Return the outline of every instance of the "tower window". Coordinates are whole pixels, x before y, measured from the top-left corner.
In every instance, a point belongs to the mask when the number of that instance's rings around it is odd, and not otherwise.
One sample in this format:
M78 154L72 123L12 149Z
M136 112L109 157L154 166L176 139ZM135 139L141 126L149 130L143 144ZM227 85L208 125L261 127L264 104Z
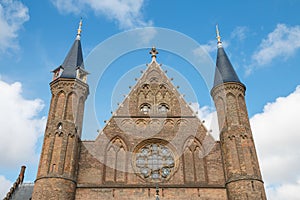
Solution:
M62 123L59 123L57 127L57 128L60 132L62 129Z
M158 111L161 113L167 113L169 110L169 108L167 104L160 104L158 108Z
M140 111L144 114L148 114L149 113L151 108L149 104L142 104L140 108Z
M147 90L149 90L150 89L150 85L148 84L144 84L142 87L142 89Z
M59 67L51 72L53 72L53 80L54 80L60 77L63 71L63 69L61 66Z
M87 72L80 68L78 68L76 72L76 78L77 78L86 83L87 77L88 72L87 74Z

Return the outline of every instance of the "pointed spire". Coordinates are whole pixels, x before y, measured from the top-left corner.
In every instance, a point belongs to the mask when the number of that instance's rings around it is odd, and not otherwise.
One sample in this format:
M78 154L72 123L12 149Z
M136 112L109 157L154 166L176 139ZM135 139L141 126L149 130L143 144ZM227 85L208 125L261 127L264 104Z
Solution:
M221 38L218 26L218 23L216 26L216 31L217 37L216 37L218 42L217 45L218 43L218 48L221 48L222 46Z
M77 30L77 35L76 40L80 40L82 29L82 19L81 17L79 24L79 26Z
M158 54L160 53L156 50L155 46L153 46L149 53L150 55L151 53L152 61L152 62L156 62L157 53Z
M82 18L79 23L79 26L77 31L77 35L75 40L64 61L62 65L61 66L63 69L63 71L60 77L65 78L76 78L77 69L81 69L84 70L84 65L82 51L81 43L80 39L82 28Z
M217 53L216 68L214 82L214 87L216 87L218 85L228 82L236 82L241 83L227 55L222 45L220 34L218 27L218 24L216 27L217 38L218 42L217 45L218 49Z

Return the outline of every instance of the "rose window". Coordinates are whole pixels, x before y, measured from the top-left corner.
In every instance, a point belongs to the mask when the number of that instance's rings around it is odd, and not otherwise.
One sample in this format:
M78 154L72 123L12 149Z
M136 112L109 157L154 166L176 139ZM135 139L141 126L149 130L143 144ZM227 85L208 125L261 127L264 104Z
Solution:
M134 163L134 167L137 173L143 178L150 181L161 181L165 180L170 177L170 175L174 172L175 162L174 155L170 148L162 144L159 144L153 143L151 144L147 144L138 149L138 150L135 154Z

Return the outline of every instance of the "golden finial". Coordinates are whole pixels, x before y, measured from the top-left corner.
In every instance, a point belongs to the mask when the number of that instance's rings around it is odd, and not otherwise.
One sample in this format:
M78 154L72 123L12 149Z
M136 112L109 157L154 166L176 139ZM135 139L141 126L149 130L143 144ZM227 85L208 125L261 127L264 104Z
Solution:
M77 32L77 39L80 39L81 34L82 30L82 19L81 17L79 24L79 26Z
M220 34L218 26L218 23L216 26L216 30L217 38L216 36L218 43L218 47L222 47L221 37Z

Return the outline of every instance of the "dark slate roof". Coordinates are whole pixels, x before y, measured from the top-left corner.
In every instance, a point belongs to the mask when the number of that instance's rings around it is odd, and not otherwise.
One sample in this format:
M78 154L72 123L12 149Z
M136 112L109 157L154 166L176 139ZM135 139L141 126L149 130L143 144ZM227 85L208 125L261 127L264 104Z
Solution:
M24 183L20 184L12 195L10 199L11 200L27 200L31 199L32 194L34 185L33 183Z
M82 53L82 49L80 39L76 39L73 44L62 65L63 69L64 69L60 77L65 78L76 78L76 71L79 67L83 69L84 69L84 65Z
M241 83L228 57L225 52L223 47L218 47L217 57L216 66L215 76L214 83L214 87L223 83L230 82L236 82Z

